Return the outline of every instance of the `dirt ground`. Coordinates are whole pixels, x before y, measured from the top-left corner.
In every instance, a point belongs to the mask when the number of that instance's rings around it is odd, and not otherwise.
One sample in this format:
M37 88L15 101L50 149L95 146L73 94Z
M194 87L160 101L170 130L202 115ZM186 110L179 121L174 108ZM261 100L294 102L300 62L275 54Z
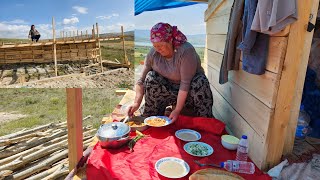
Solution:
M21 114L14 112L0 112L0 123L2 123L18 119L26 117L28 115Z
M84 76L79 74L75 75L67 76L62 78L60 77L56 79L51 77L51 80L47 79L43 79L38 81L34 81L23 83L8 85L4 85L0 84L0 88L19 88L23 87L28 88L67 88L65 87L73 88L77 87L84 88L104 88L112 90L119 88L128 88L132 89L134 84L134 70L130 69L122 68L111 70L96 75Z

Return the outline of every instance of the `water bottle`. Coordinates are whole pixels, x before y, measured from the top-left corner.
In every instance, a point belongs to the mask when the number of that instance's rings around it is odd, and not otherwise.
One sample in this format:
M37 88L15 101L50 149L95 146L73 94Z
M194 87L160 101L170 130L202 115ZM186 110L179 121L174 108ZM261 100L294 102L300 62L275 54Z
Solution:
M247 136L246 135L242 135L242 137L238 145L236 157L237 162L238 161L247 161L248 156L248 152L249 144L247 138Z
M304 107L302 104L300 107L300 110L298 118L297 126L295 135L297 140L301 140L305 139L305 138L308 133L310 128L309 127L310 117L306 111L305 112Z
M229 160L225 162L223 162L220 164L221 168L224 168L229 171L234 172L249 174L253 174L255 171L255 165L251 162L241 161L237 161Z

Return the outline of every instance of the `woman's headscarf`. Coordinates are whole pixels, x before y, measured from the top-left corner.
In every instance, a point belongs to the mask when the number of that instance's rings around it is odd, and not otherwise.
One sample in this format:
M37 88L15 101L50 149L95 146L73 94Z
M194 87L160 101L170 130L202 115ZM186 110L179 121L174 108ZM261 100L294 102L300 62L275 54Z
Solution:
M150 35L150 41L153 42L172 42L172 43L174 47L178 47L182 44L188 41L186 37L182 32L177 29L177 26L171 26L170 24L166 23L162 23L160 22L152 27Z

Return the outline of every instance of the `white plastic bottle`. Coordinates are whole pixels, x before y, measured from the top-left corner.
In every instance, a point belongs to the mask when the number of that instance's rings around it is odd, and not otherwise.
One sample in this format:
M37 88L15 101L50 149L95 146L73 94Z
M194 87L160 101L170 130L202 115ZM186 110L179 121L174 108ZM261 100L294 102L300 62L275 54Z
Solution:
M231 172L235 172L249 174L253 174L255 171L255 166L252 162L240 161L235 161L229 160L225 162L222 162L220 165L220 166Z
M248 140L246 135L242 135L242 137L238 145L236 157L237 162L238 161L247 161L248 156L248 152L249 146Z

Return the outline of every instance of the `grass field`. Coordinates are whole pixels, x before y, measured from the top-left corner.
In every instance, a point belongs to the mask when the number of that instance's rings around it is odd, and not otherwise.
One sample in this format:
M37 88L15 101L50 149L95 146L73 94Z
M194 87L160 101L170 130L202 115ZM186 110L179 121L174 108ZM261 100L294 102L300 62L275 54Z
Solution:
M46 124L51 122L66 121L66 89L28 89L22 88L20 89L0 89L0 112L12 112L27 115L27 117L6 122L0 122L0 136L14 132L20 129L33 127L39 125ZM83 117L90 115L94 116L83 124L92 125L97 128L99 127L102 117L107 114L112 112L115 106L119 103L121 96L116 96L114 92L108 92L103 89L91 89L87 88L83 90Z
M144 59L151 48L151 46L135 46L134 49L134 64L137 65L142 61L144 61ZM204 48L202 47L197 47L195 48L197 53L199 54L201 61L202 63L204 60Z
M115 40L113 41L105 41L101 42L101 52L103 59L104 60L108 60L115 61L115 59L116 59L122 63L124 62L124 54L122 42L121 40ZM134 61L134 42L131 40L126 40L125 43L125 47L127 56L129 61L132 62Z

